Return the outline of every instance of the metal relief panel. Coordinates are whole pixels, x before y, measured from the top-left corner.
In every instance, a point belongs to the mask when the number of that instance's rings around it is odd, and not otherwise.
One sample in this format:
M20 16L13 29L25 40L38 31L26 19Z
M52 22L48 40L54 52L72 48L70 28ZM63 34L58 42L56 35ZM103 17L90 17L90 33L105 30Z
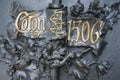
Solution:
M74 4L69 7L69 8L62 4L62 0L53 0L52 3L49 3L48 7L42 10L28 10L17 1L13 1L11 6L12 6L10 11L12 15L10 15L13 20L13 22L8 23L7 28L7 38L2 35L0 37L0 61L3 62L7 63L9 65L9 69L7 71L8 75L11 76L11 80L60 80L63 78L65 78L65 80L69 80L69 77L70 78L74 80L88 80L89 78L89 74L91 73L92 67L93 67L97 77L99 78L105 74L108 73L112 66L111 62L107 60L103 60L99 61L99 58L102 53L103 50L107 44L106 37L108 35L108 31L112 29L115 23L117 23L119 19L119 15L120 11L119 9L120 5L120 2L116 2L111 5L104 4L104 6L100 6L100 0L95 0L91 2L87 11L84 11L85 5L79 0Z

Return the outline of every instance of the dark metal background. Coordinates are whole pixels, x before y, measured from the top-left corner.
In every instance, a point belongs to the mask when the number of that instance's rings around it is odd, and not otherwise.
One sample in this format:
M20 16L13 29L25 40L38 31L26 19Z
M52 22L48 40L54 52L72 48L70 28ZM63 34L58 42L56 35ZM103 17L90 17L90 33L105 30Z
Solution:
M95 72L95 71L94 67L91 72L88 80L120 80L120 34L119 36L120 32L120 20L118 23L114 25L113 30L108 33L106 37L106 39L108 43L108 44L104 50L102 54L99 58L99 60L107 60L111 62L112 63L112 67L109 71L108 74L104 74L106 75L99 77L101 78L97 78L97 76ZM9 11L10 9L10 5L12 1L13 0L0 0L0 36L1 34L6 36L6 30L5 32L6 28L5 30L7 24L11 21L12 21L10 17ZM51 0L18 0L26 9L31 10L40 10L46 8ZM10 80L10 78L7 74L6 72L7 68L7 65L1 62L0 65L0 80ZM120 1L120 0L100 0L100 4L103 5L103 3L105 3L109 5L111 5L113 3ZM67 5L70 6L74 4L77 0L63 0L63 4L67 6ZM67 74L64 74L61 70L60 75L61 73L60 80L74 80L74 77L73 79L68 77L67 78ZM94 0L81 0L82 3L85 4L85 11L88 7L90 2Z

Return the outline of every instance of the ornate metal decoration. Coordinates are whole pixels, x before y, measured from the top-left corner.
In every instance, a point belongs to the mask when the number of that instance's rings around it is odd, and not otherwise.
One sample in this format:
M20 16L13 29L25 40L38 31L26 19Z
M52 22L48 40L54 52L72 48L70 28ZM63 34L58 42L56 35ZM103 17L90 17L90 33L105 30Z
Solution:
M110 5L103 4L105 5L103 7L99 6L99 0L95 0L91 2L87 11L88 12L84 12L84 5L78 0L76 4L70 7L70 13L68 13L68 8L63 5L62 4L62 0L53 0L53 2L49 4L48 8L38 11L27 11L21 4L16 1L13 1L12 6L10 11L13 22L11 22L7 25L7 29L8 37L3 37L1 34L0 39L0 61L2 61L8 64L9 65L8 74L13 78L10 80L60 80L59 77L59 72L62 66L63 68L64 66L66 74L74 76L76 79L81 80L87 80L88 76L89 75L91 66L94 66L97 72L98 76L98 77L108 72L108 71L111 67L112 66L110 62L105 60L101 61L102 62L97 61L97 57L100 56L104 48L107 44L108 43L104 40L108 30L112 30L113 25L119 20L118 16L120 13L120 2L114 4L110 6ZM67 15L69 14L70 16Z

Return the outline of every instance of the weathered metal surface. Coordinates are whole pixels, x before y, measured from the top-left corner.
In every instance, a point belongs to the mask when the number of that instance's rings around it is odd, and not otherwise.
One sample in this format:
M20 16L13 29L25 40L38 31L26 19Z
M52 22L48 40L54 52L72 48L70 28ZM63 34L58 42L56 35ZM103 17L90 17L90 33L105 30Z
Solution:
M30 11L25 9L19 2L15 1L14 0L10 11L13 22L10 22L7 26L7 37L1 36L0 37L0 60L8 64L9 66L8 73L12 78L12 80L60 80L60 71L64 66L65 73L69 75L70 76L72 75L75 79L82 80L87 80L92 66L96 69L97 75L99 77L104 74L108 72L112 65L109 61L104 60L100 62L97 59L101 54L104 48L107 44L107 42L105 39L108 34L107 35L108 30L112 30L113 25L120 19L118 17L120 12L119 11L120 3L115 3L110 6L105 4L104 6L100 6L99 4L99 0L95 0L91 2L89 7L87 11L85 13L84 11L84 7L85 5L80 2L80 0L77 1L77 3L70 7L70 13L67 13L68 12L67 8L62 5L61 0L53 0L53 3L49 4L48 8L44 10L36 11L41 15L48 20L45 25L49 27L46 32L41 36L37 38L33 37L32 36L27 34L27 35L16 30L15 24L15 20L16 20L18 14L22 11L32 12L32 10ZM100 39L94 44L81 42L81 39L76 42L72 42L72 41L67 39L68 34L67 33L68 27L67 20L89 20L94 22L95 19L95 21L100 20L104 22L104 25L102 29L99 33L100 35ZM62 15L64 17L61 17L64 24L61 22L63 29L61 30L55 30L55 31L51 29L53 31L48 30L52 25L52 27L61 27L56 25L54 26L54 22L56 23L53 18L52 16L56 16L57 17L61 15L56 15L55 11L62 11L66 13ZM77 36L73 33L70 33L74 36ZM89 54L93 57L87 56L88 55L86 54ZM33 15L35 15L34 12Z

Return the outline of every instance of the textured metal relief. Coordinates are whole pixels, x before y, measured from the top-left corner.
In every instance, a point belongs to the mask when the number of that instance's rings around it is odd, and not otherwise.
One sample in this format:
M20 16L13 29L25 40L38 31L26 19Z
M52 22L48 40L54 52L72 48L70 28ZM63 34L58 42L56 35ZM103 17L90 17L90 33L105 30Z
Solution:
M7 37L5 37L1 35L0 38L0 61L2 61L8 64L9 65L8 74L13 78L10 80L60 80L60 74L61 67L65 67L65 73L74 76L75 80L77 79L80 80L87 80L91 67L94 66L98 75L98 77L108 72L112 65L109 61L104 60L100 62L96 60L101 54L104 48L107 44L107 41L105 41L105 35L106 37L108 31L112 29L113 25L119 20L120 8L120 2L110 5L104 4L104 6L99 6L100 1L98 0L94 0L94 1L90 3L88 10L84 13L84 4L82 4L80 0L77 0L76 4L74 4L69 8L63 5L61 0L53 0L46 9L38 11L29 11L24 8L21 4L16 1L13 1L10 12L11 13L11 17L13 20L13 22L10 22L7 26ZM67 10L70 9L69 11Z

